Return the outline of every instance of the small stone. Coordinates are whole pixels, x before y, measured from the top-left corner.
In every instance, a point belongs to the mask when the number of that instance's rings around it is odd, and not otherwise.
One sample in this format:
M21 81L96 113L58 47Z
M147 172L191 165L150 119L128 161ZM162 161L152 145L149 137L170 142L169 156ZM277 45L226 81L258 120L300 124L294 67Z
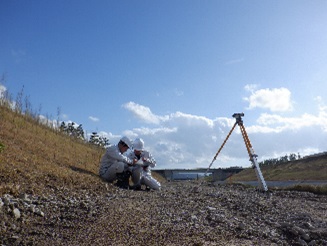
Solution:
M33 213L35 213L35 211L36 205L32 204L29 206L29 211Z
M14 208L16 209L13 209L13 214L16 219L19 219L21 216L20 210L18 208Z
M297 226L294 226L294 229L299 233L297 234L304 235L305 233L305 231L301 228Z
M240 222L237 228L241 230L244 230L245 228L245 224L241 222L241 224Z
M193 188L192 192L195 193L200 193L202 189L199 187L197 186Z
M302 234L301 236L305 241L309 241L310 240L310 236L306 233Z
M191 218L193 220L198 220L197 216L196 215L192 215Z
M313 246L317 245L317 242L314 240L313 240L309 242L308 245L309 246Z
M44 213L42 211L38 210L36 210L35 213L36 214L42 217L44 217Z
M308 222L305 222L303 225L309 229L313 229L314 228L312 224Z
M282 228L286 228L291 227L291 224L286 222L281 222L280 225Z
M292 228L288 231L293 235L296 236L298 235L298 231L296 229Z
M3 198L3 202L7 207L10 203L10 199L8 197L5 197Z
M208 206L209 207L207 207L209 211L213 211L217 209L216 208Z
M298 239L298 244L301 246L307 246L307 244L304 240L300 239Z

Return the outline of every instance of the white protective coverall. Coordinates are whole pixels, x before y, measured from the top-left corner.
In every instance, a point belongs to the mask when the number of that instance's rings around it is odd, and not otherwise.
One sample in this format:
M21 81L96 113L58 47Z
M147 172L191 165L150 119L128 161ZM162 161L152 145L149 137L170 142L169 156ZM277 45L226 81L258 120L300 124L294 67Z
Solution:
M154 190L160 190L161 186L161 184L155 179L151 176L151 168L155 167L156 166L156 162L155 160L149 152L145 150L143 150L140 155L141 156L137 156L134 152L130 152L128 156L131 160L135 159L140 160L134 165L136 166L131 167L132 175L132 180L135 186L136 185L141 185L143 184ZM142 161L144 157L145 161Z
M102 178L108 181L108 182L112 182L117 179L116 178L116 173L121 173L126 170L128 169L128 165L132 165L133 164L133 160L127 157L120 152L118 145L110 145L107 149L100 162L99 175Z

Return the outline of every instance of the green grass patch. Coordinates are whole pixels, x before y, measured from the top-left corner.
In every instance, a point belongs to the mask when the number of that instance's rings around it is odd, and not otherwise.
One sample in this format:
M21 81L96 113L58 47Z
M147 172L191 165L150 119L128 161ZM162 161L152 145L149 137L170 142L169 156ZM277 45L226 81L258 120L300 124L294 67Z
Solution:
M5 149L5 145L0 142L0 153Z

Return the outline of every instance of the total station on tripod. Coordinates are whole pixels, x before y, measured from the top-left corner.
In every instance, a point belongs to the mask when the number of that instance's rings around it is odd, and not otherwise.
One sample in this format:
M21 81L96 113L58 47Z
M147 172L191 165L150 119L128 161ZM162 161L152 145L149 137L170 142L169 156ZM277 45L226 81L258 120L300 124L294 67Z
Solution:
M205 174L205 176L213 163L224 146L237 124L240 128L240 130L242 134L243 139L245 143L246 148L254 169L255 169L256 175L258 179L259 186L262 190L267 191L268 189L260 168L260 167L257 161L257 155L255 154L248 136L244 127L242 118L244 115L244 113L235 113L231 116L236 119L236 121L227 136L223 143L215 155L207 170Z
M244 116L244 113L235 113L231 116L234 117L236 119L236 123L242 122L242 118L240 118Z

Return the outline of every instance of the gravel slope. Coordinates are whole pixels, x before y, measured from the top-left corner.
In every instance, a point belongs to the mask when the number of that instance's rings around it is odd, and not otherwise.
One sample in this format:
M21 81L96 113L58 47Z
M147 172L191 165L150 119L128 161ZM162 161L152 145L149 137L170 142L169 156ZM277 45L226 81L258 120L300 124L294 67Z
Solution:
M58 187L49 187L48 193L41 196L25 194L15 197L7 194L1 197L0 204L0 245L327 245L327 197L304 192L274 191L265 194L240 185L224 185L202 184L186 181L165 183L161 192L155 192L123 190L104 183L101 189L70 190Z

